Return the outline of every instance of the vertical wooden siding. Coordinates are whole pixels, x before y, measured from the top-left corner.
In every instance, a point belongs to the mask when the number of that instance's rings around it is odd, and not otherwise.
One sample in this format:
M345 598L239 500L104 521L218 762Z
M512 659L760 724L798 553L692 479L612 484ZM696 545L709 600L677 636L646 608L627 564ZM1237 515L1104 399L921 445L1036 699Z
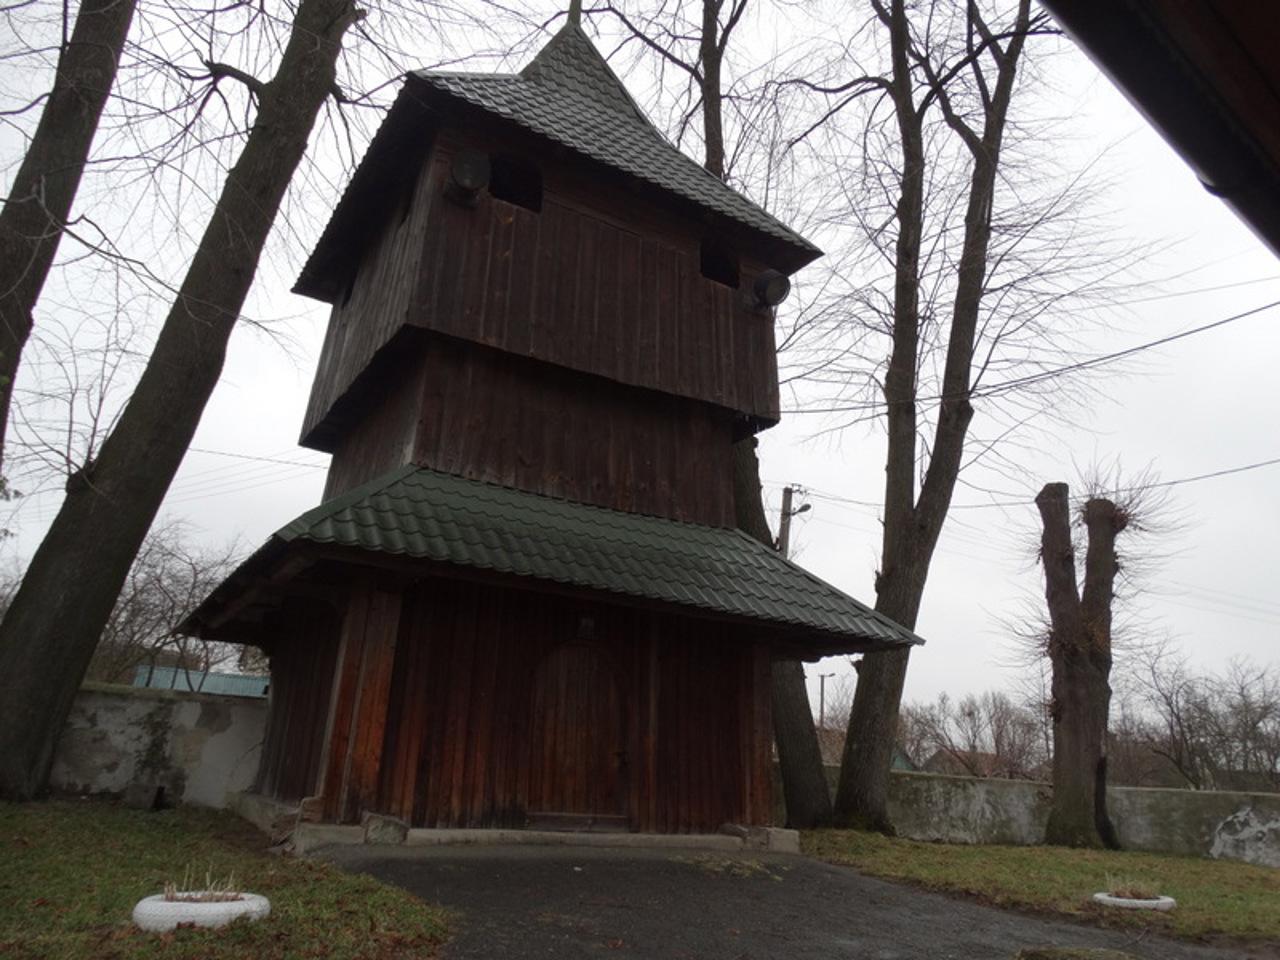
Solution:
M628 384L715 404L734 411L776 421L779 405L773 322L744 305L744 294L701 276L698 223L638 216L626 224L601 208L618 207L618 197L574 185L572 170L550 176L540 213L482 194L473 208L443 197L449 152L438 149L423 167L407 217L389 223L362 260L348 301L335 304L304 426L307 442L327 450L326 431L317 429L375 355L406 323ZM744 270L744 286L753 274Z
M418 361L369 411L361 427L337 444L325 492L326 499L409 462L482 481L621 510L719 526L733 525L731 425L727 412L695 402L643 391L440 337L430 337Z
M317 371L304 420L303 440L327 415L377 353L408 322L411 299L421 272L424 236L431 227L439 187L433 178L435 167L426 162L402 207L395 210L367 249L361 252L348 293L333 305Z
M396 643L401 617L401 592L396 585L380 585L370 573L355 579L340 632L321 765L321 792L326 819L336 822L356 822L365 809L377 809L376 789L380 776Z
M257 782L257 791L291 803L318 793L320 766L338 644L338 620L325 605L308 604L291 607L284 621L286 625L271 652L270 706Z
M416 586L406 600L390 697L377 808L423 827L522 827L532 813L623 814L632 830L667 832L712 832L725 822L769 823L768 765L756 747L768 739L767 671L761 687L756 646L735 641L717 625L520 592L438 581ZM594 638L580 638L582 616L590 616Z
M523 827L535 814L621 815L630 829L648 832L713 832L725 823L768 824L770 816L768 651L734 627L591 602L445 580L415 583L400 593L371 576L358 577L340 630L332 618L297 616L273 655L272 705L259 784L262 793L292 802L321 792L326 819L353 823L364 809L393 814L418 827Z

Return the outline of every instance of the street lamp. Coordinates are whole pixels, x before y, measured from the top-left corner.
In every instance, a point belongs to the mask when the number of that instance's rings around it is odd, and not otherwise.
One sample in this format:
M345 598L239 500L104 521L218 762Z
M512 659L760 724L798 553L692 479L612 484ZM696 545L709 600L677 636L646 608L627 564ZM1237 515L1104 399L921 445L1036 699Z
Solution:
M819 729L820 733L825 731L825 682L827 678L837 675L833 673L819 674L820 686L820 698Z

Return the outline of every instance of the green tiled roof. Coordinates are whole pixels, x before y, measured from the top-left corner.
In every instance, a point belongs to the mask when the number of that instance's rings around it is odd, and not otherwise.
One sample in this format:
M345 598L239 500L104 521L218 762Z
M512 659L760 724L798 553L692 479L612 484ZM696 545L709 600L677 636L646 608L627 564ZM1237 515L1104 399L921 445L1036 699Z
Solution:
M579 25L569 22L519 75L467 74L421 71L411 74L419 82L514 123L552 141L793 246L808 260L821 253L815 246L672 146L645 117Z
M713 615L734 616L842 637L866 646L923 642L913 634L739 531L643 516L550 498L408 465L319 506L278 531L273 539L289 543L312 543L433 561L695 609Z

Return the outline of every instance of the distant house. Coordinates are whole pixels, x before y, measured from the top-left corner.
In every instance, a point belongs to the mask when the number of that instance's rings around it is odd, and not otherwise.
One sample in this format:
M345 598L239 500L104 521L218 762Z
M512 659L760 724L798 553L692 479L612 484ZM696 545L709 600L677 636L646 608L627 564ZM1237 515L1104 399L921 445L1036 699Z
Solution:
M734 528L733 448L780 418L772 309L787 292L787 276L820 255L815 246L677 151L651 126L573 17L519 75L411 73L304 269L296 291L333 305L301 442L333 454L324 503L283 528L208 598L185 626L202 637L259 645L272 658L271 709L258 789L265 797L307 804L324 821L350 823L372 810L424 827L562 827L680 833L771 822L771 662L916 644L919 638Z
M268 696L270 677L262 676L208 672L183 668L143 665L135 667L133 686L199 692L215 694L264 698Z

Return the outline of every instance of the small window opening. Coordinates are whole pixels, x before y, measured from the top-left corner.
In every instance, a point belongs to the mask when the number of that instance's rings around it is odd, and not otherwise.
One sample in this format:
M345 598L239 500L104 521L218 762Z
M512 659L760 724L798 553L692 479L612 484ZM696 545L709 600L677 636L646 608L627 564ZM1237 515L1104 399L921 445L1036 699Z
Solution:
M493 158L489 190L494 197L539 213L541 209L543 188L541 172L534 164L519 158L507 155L498 155Z
M739 267L737 258L721 244L710 240L703 240L700 250L701 276L734 289L738 289L740 284Z

